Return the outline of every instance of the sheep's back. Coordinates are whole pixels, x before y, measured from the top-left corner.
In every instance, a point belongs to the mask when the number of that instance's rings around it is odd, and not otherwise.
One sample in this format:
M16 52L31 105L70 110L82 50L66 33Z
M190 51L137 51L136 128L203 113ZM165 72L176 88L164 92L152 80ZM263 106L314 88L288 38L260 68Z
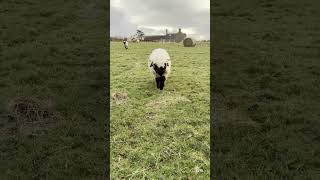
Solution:
M158 49L154 49L150 55L149 58L150 63L153 62L153 63L162 64L167 63L167 61L170 61L170 57L166 50L159 48Z

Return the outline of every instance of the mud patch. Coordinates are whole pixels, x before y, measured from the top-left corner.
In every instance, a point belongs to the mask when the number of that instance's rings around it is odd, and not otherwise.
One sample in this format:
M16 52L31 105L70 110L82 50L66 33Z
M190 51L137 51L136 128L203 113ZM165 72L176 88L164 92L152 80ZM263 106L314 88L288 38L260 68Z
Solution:
M52 103L49 101L41 101L37 99L33 98L20 97L15 99L8 103L8 108L7 112L0 112L0 134L7 135L36 136L46 134L52 129L57 126L58 122L62 117L56 112L54 110Z
M123 93L117 92L112 94L112 99L117 105L121 104L126 103L126 102L128 99L128 95L127 93Z

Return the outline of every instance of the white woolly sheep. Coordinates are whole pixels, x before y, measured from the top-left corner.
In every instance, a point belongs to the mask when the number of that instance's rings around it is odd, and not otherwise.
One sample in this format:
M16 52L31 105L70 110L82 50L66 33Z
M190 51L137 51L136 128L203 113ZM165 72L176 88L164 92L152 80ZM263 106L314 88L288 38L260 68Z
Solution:
M170 57L166 50L159 48L153 50L149 57L149 61L148 64L149 69L154 76L156 81L157 87L158 89L162 90L164 86L164 83L170 73L171 63Z

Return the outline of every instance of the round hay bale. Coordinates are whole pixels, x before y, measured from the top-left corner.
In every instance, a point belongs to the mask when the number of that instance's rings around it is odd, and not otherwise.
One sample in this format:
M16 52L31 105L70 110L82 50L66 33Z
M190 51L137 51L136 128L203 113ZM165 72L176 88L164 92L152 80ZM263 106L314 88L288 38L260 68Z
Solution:
M185 38L183 41L184 48L185 47L194 47L196 45L196 41L194 39L190 38Z

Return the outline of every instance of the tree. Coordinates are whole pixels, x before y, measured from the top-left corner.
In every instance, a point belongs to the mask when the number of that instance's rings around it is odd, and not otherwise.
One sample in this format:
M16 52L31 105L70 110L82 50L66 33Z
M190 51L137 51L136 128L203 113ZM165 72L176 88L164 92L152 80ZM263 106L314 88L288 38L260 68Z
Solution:
M144 36L144 32L140 30L137 30L136 35L137 39L142 40L143 40Z

